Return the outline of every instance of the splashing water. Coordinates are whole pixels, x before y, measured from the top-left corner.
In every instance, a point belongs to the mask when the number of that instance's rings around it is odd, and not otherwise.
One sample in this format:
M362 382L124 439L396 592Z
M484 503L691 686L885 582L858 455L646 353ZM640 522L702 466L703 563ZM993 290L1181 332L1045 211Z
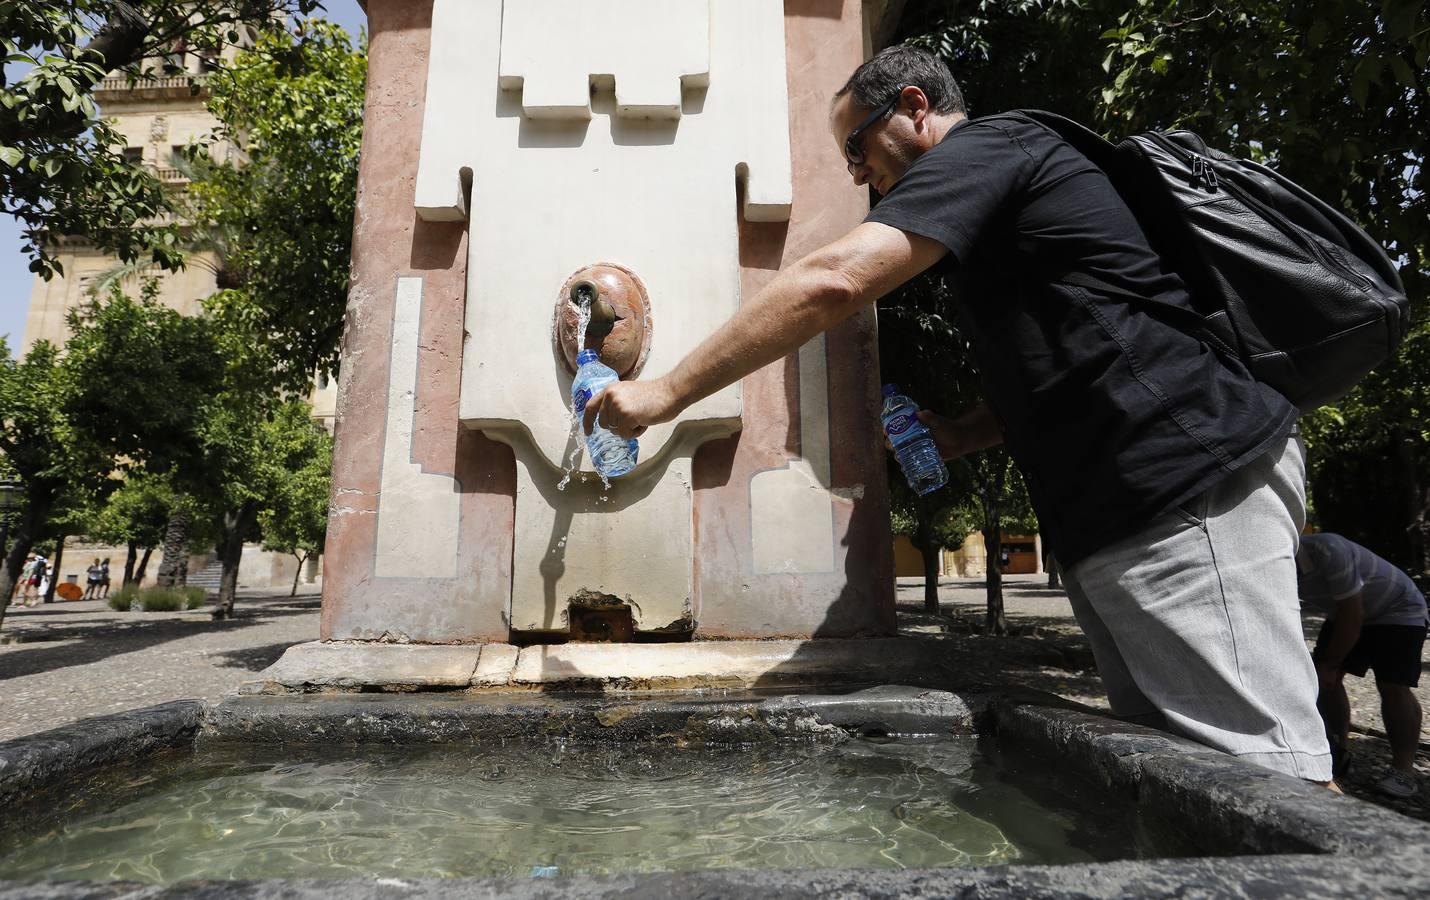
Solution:
M584 443L581 432L582 420L581 415L577 412L574 397L570 403L571 419L569 438L572 447L563 470L563 476L557 486L558 490L564 491L578 467ZM590 321L592 297L583 292L579 299L576 337L578 354L585 349L585 334ZM609 482L602 476L606 489L609 489Z

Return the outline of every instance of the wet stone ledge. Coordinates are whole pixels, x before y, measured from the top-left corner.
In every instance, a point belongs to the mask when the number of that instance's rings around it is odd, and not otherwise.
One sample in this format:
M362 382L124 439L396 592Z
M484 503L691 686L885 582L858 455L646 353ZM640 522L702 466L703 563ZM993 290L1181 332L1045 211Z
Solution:
M439 743L550 738L598 742L659 742L686 745L764 743L783 740L842 741L857 733L867 737L972 734L989 698L914 687L884 686L841 694L719 695L702 697L559 694L533 696L389 695L381 694L264 696L239 697L215 705L208 711L200 738L204 742Z
M21 801L39 792L63 785L76 775L142 757L160 750L192 748L203 717L206 703L190 699L83 720L72 725L0 743L0 809L11 810Z

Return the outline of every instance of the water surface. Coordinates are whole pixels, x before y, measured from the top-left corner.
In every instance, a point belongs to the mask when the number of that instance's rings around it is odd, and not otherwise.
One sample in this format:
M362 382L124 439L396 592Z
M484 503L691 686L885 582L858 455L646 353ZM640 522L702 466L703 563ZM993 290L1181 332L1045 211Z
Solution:
M895 868L1074 862L1150 855L1153 850L1132 808L1108 806L1101 792L1053 779L1039 763L1005 759L970 738L935 742L711 749L550 742L480 746L332 747L223 746L180 757L146 772L123 773L77 797L63 820L0 843L0 877L11 879L121 879L166 884L189 879L503 876L538 877L584 873L684 871L714 868Z

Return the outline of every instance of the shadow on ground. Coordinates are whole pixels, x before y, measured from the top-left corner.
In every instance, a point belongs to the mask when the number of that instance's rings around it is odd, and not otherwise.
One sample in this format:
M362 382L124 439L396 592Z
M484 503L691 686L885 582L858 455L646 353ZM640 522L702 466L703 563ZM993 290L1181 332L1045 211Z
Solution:
M212 620L206 608L180 613L145 613L141 611L114 614L114 618L94 617L65 620L63 606L55 605L55 610L32 611L21 617L7 618L5 630L21 638L20 648L0 653L0 680L26 676L97 662L112 656L138 651L176 640L221 629L248 628L288 616L311 614L321 606L319 596L261 596L240 598L232 620ZM231 653L245 659L224 665L262 669L283 651L264 646ZM255 663L266 654L269 662Z
M258 647L253 647L210 654L210 658L217 665L227 668L235 668L256 672L261 671L276 662L286 650L293 646L293 642L285 641Z

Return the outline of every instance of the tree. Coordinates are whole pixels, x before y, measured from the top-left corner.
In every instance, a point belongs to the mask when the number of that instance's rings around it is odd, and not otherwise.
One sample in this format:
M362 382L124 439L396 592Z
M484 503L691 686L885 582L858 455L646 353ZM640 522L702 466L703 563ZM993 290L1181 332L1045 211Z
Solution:
M313 420L308 404L295 402L286 405L268 426L265 443L271 449L266 458L271 467L272 484L266 504L259 514L264 549L291 554L298 563L290 595L294 596L305 564L322 553L326 538L333 445L331 436Z
M365 47L354 48L342 28L320 20L309 20L295 33L276 31L261 36L252 51L241 54L231 77L213 82L210 108L221 124L214 138L242 148L242 160L217 161L202 147L192 151L191 218L211 246L223 247L220 283L243 290L257 318L254 324L275 347L283 386L295 392L307 391L315 371L335 372L346 303L366 71Z
M987 606L985 633L1000 636L1008 635L1002 588L1001 548L1003 534L1008 528L1026 532L1038 529L1022 477L1005 449L999 445L957 461L956 467L972 486L965 496L972 499L974 506L973 515L967 519L976 523L984 538L986 557L985 578Z
M890 467L891 501L897 533L907 534L923 556L925 575L925 610L937 613L937 558L944 545L959 543L974 529L983 531L988 555L987 577L988 633L1007 634L998 561L1000 536L1005 522L1028 523L1033 517L1022 481L1005 450L993 447L950 465L950 484L945 488L919 499L907 488L896 465ZM953 285L940 274L926 274L897 290L880 302L880 359L884 378L904 386L923 406L951 415L983 402L977 367L966 339L956 323L958 297Z
M153 549L162 542L175 498L166 480L138 469L128 474L123 485L110 495L107 502L93 518L86 533L92 539L106 544L125 545L127 550L121 585L142 582ZM142 548L142 560L138 554Z
M37 342L21 361L12 359L5 342L0 338L0 453L4 456L5 469L24 485L24 503L10 537L12 541L0 575L0 626L26 557L35 543L46 536L52 512L72 504L75 495L84 496L100 492L112 466L112 459L106 455L87 429L70 415L69 406L73 383L61 365L58 348L46 341Z
M290 15L305 15L320 5L314 0L70 0L64 3L20 2L0 4L0 37L8 63L30 64L27 72L13 83L0 73L0 207L20 220L33 271L48 279L61 270L47 243L49 235L82 235L128 262L147 255L158 265L172 270L182 264L175 227L163 218L173 210L170 199L152 173L122 158L123 140L100 114L90 94L111 71L134 82L175 73L174 55L194 51L221 66L224 48L247 39L253 23L265 27Z
M69 387L65 408L72 421L85 424L90 438L109 461L111 469L143 469L151 474L167 476L174 485L204 464L200 442L204 411L208 400L223 388L224 370L214 363L220 352L215 326L208 318L185 316L156 302L157 284L151 279L145 282L140 300L132 300L118 288L71 313L64 365ZM170 508L170 518L182 521L190 506L176 501ZM186 561L187 541L178 542ZM166 551L175 549L166 534ZM175 557L166 553L166 560L172 568ZM162 567L161 576L173 574Z
M947 415L975 405L982 400L976 371L965 340L953 320L955 301L950 284L941 276L930 274L914 280L880 302L879 327L881 373L884 381L895 383L921 406ZM925 611L938 612L937 576L938 556L951 537L943 526L950 513L966 499L962 490L952 485L920 498L909 489L897 464L890 460L889 471L891 504L896 532L907 535L923 557L925 581ZM966 532L951 539L961 542Z

